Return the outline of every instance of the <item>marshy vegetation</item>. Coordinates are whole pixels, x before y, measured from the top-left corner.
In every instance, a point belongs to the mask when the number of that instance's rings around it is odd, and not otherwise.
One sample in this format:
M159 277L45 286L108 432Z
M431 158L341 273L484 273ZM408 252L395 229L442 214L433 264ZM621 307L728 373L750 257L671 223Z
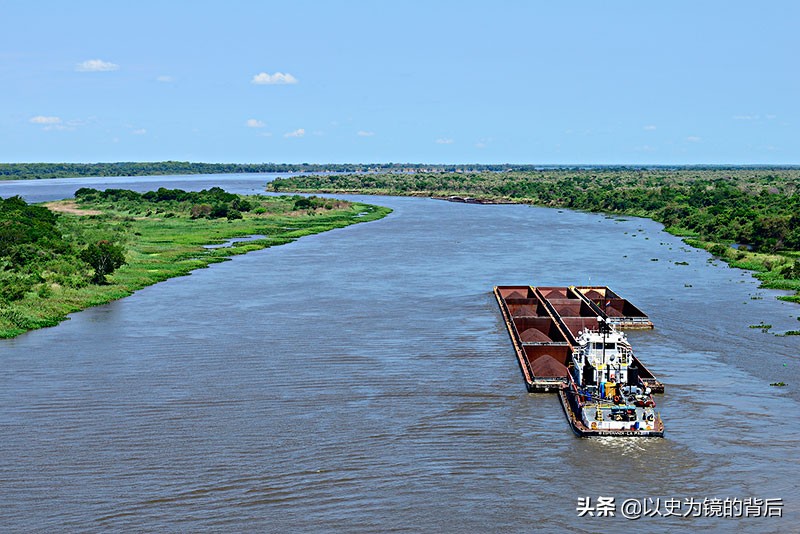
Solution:
M230 194L219 188L195 192L165 189L143 193L120 189L101 190L82 188L75 193L77 198L31 206L18 196L0 202L0 337L12 337L28 330L57 324L69 313L126 296L141 288L225 259L230 256L289 242L300 237L384 217L391 211L387 208L326 198L294 196L245 196ZM242 236L265 236L258 239L235 243L231 247L208 249L203 246Z

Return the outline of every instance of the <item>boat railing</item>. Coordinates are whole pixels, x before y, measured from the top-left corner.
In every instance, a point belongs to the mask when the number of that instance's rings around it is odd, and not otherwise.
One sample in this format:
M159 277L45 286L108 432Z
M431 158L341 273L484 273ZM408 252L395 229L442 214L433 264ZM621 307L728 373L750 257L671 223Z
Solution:
M535 376L533 380L537 383L544 383L557 384L565 382L566 379L563 377L545 377Z
M608 317L609 324L617 325L621 325L638 324L650 326L652 323L649 318L635 317Z

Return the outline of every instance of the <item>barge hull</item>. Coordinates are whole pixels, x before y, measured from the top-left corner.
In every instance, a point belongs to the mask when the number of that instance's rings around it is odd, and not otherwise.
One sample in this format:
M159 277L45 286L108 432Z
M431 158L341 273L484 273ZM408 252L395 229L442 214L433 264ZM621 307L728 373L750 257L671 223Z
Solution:
M566 384L567 380L566 374L562 375L546 377L535 375L531 366L531 362L525 350L516 328L513 322L513 316L500 292L496 287L494 292L509 335L513 345L519 366L529 392L554 392Z

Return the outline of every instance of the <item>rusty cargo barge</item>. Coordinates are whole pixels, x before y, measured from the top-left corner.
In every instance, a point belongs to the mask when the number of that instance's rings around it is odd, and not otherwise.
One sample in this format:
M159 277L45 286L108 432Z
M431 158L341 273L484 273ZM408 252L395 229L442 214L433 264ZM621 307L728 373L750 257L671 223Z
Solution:
M509 333L528 391L557 393L571 427L580 436L663 436L663 423L654 409L653 393L663 393L664 387L634 354L624 335L618 330L626 328L653 328L653 324L642 311L607 287L497 286L494 292Z

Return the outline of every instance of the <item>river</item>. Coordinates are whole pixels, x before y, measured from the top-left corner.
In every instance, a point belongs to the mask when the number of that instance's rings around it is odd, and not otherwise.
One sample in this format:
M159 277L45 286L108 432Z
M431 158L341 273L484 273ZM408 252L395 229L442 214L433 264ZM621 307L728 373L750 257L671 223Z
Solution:
M497 532L635 530L639 532L713 531L797 532L800 519L800 431L794 423L800 410L800 338L774 334L799 327L800 307L774 299L778 292L761 290L750 274L711 260L706 252L689 248L652 221L515 205L466 205L423 198L352 197L393 208L388 218L304 238L287 245L258 251L146 288L125 299L77 313L58 326L0 341L3 371L0 377L0 527L4 531L186 531ZM607 285L648 313L657 328L628 334L637 355L667 387L657 399L667 429L664 440L578 439L571 433L555 395L527 393L491 288L517 284L556 285ZM271 174L61 180L0 183L0 196L19 194L33 202L70 197L77 187L152 189L162 186L196 190L217 185L236 193L261 193ZM714 503L693 518L691 500L724 499L734 507L748 499L776 499L763 508L782 517L711 517ZM614 497L614 517L590 516L578 497ZM622 503L629 499L647 503L658 512L635 521L622 516ZM774 327L770 333L748 327L762 321Z

